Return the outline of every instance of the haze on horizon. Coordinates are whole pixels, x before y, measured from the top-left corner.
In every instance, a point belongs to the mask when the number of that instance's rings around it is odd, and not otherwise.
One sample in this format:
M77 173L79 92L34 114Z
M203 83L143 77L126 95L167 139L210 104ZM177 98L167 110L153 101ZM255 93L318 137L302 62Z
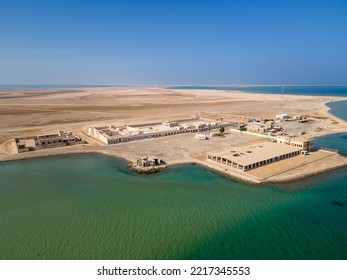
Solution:
M221 1L176 0L168 1L151 0L137 1L108 1L56 0L50 1L36 0L30 1L20 0L16 1L4 0L1 4L0 31L0 84L49 84L140 85L183 84L282 84L347 84L347 38L346 34L347 20L347 1L312 1Z

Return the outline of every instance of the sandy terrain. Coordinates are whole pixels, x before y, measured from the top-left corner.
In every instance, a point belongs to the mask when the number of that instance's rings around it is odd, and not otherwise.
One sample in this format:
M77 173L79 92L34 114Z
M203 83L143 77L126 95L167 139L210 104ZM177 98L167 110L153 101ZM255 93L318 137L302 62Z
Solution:
M347 124L328 113L325 102L344 99L336 97L284 96L282 101L280 95L254 94L227 91L205 90L173 90L158 88L87 88L89 89L11 90L0 90L0 161L74 153L97 152L132 160L139 156L156 155L171 164L183 162L198 162L237 178L255 182L266 181L285 181L321 172L327 169L346 165L345 160L337 155L326 157L326 153L319 152L313 156L306 157L299 162L296 157L266 166L245 173L224 171L223 166L219 167L205 160L207 152L221 150L242 144L264 140L257 137L235 133L227 133L224 138L216 137L203 141L194 139L192 134L181 135L123 143L107 146L100 145L97 141L83 134L88 126L110 124L131 124L188 117L198 114L211 118L225 117L244 122L250 117L261 118L274 118L276 114L284 113L309 116L312 122L301 124L294 122L282 122L281 125L290 133L295 134L303 129L311 136L347 131ZM13 144L9 140L18 137L54 132L58 130L72 131L84 137L89 143L88 145L38 151L20 154L13 154ZM315 131L317 127L322 128L320 132ZM307 163L311 158L312 164Z
M96 124L114 123L119 124L172 119L179 117L188 117L203 112L207 114L227 114L236 117L255 117L272 118L277 114L282 112L294 115L307 115L326 118L326 120L322 119L321 127L328 127L329 132L341 130L341 124L331 124L331 117L326 111L325 102L342 99L335 97L324 97L284 96L283 105L281 110L281 95L249 94L237 92L209 90L173 90L158 88L89 88L83 89L17 90L19 91L5 90L0 91L0 144L15 137L62 130L71 130L75 132L80 132L81 128Z

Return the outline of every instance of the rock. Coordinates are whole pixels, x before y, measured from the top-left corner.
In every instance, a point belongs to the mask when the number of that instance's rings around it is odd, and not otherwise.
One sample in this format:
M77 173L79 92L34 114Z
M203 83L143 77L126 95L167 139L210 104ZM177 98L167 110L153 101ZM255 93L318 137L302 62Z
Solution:
M150 174L159 172L162 169L166 168L166 165L162 165L146 167L137 166L135 163L130 163L128 166L128 167L130 170L139 174Z

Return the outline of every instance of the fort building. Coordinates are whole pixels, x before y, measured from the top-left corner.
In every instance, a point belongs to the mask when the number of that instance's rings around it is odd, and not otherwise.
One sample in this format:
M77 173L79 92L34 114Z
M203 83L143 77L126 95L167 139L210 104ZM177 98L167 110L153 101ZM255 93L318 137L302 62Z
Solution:
M118 126L112 125L88 128L88 135L89 135L107 145L112 144L116 144L122 142L134 141L139 140L167 136L189 133L197 133L217 128L231 126L232 122L222 120L214 121L205 121L201 118L194 118L190 119L183 119L171 121L160 122L129 125Z
M15 138L15 141L18 153L26 152L44 149L54 148L87 143L74 133L70 132L59 131L58 133L33 136L23 137L19 138Z

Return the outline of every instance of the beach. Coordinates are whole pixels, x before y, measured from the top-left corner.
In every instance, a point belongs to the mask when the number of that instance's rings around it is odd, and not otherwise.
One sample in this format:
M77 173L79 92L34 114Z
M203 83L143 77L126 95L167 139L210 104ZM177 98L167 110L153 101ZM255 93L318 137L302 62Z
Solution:
M308 156L302 161L292 158L247 172L230 171L206 160L207 153L258 142L264 140L256 136L226 131L224 137L211 137L207 142L194 139L192 134L156 138L104 146L97 140L87 135L87 127L108 124L120 125L173 120L181 118L190 118L196 115L212 118L223 117L245 122L250 118L274 118L276 114L285 113L295 116L305 115L314 120L309 125L290 122L283 124L290 133L305 129L308 138L347 131L347 123L329 113L329 109L325 104L332 101L345 100L345 97L283 95L246 93L237 91L217 90L168 89L156 87L147 88L125 88L45 89L15 90L0 90L0 113L3 120L0 124L0 161L6 161L78 153L99 153L122 158L131 161L149 155L156 155L171 164L195 162L223 173L233 178L250 183L264 183L290 181L310 176L347 165L346 158L332 153L321 151ZM55 132L59 130L71 131L84 138L89 144L63 148L57 148L20 154L16 153L13 138Z

